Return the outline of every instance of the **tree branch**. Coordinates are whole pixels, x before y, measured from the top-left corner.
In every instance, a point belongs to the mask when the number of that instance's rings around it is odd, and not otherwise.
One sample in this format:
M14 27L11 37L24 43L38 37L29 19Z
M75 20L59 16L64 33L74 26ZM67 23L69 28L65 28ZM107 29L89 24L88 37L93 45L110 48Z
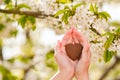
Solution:
M21 15L25 15L32 16L37 18L41 18L50 17L48 16L53 17L53 15L48 15L44 13L41 11L36 12L34 11L26 11L14 10L10 10L0 9L0 13L15 14Z
M0 60L3 60L2 49L1 45L0 48Z
M98 35L101 36L101 34L93 27L93 23L91 24L89 29Z
M120 58L116 56L116 59L114 63L106 70L100 78L99 80L103 80L114 67L120 62Z
M17 8L17 0L15 0L15 8Z

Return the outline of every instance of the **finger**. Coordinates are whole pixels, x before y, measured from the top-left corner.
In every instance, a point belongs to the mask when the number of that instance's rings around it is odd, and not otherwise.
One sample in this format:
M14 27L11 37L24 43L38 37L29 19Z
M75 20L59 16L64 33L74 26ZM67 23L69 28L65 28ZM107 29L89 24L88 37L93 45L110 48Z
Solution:
M67 44L69 39L72 40L70 39L71 37L71 31L72 30L68 31L65 35L62 40L63 45L66 45Z
M68 39L64 41L63 39L62 43L64 47L66 44L73 44L74 42L74 40L72 36L72 35L68 37L70 38L66 38Z
M88 55L88 59L90 62L91 58L91 53L89 48Z
M87 45L83 47L82 55L81 59L88 60L89 60L91 56L89 55L91 55L90 52L90 47L91 46Z
M65 35L62 40L62 44L65 45L67 44L68 40L70 37L69 35Z
M83 34L81 34L76 30L78 29L73 28L73 34L74 36L73 37L76 43L82 43L84 38L82 35ZM80 35L79 36L79 34L80 34ZM83 37L83 38L82 39L82 37Z
M62 54L63 52L62 46L63 47L61 42L59 40L55 49L56 53L58 53Z
M85 48L84 47L81 58L78 63L78 64L80 67L82 63L82 67L83 65L86 69L86 66L88 68L90 64L91 53L90 52L89 47Z
M73 37L74 43L80 43L76 35L76 34L73 33Z
M77 38L82 45L86 42L87 39L83 36L83 34L77 31L74 31L74 33Z
M70 44L70 43L74 44L75 42L78 43L78 41L76 37L74 36L74 32L76 29L74 27L72 28L68 31L68 34L65 34L69 36L65 38L67 39L62 39L68 41L65 43Z
M72 31L71 28L70 30L66 32L65 37L64 35L63 40L67 40L70 35L71 35Z
M63 49L62 43L59 41L58 41L55 51L55 58L56 60L61 58L61 59L65 57L66 54L65 53Z
M66 54L65 45L64 47L63 43L61 43L62 47L61 48L63 54L64 52L64 55L68 55Z
M60 52L60 42L59 39L55 48L55 55Z

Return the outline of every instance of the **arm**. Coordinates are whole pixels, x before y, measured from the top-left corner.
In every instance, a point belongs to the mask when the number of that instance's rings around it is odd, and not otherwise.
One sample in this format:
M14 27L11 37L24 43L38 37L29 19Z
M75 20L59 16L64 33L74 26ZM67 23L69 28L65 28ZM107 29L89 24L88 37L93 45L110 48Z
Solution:
M82 72L80 74L80 72L77 74L76 75L77 80L89 80L89 76L88 71L86 71Z
M83 50L82 57L79 61L76 67L76 70L75 75L77 79L78 80L89 80L89 76L88 72L90 63L90 54L89 47L85 46Z
M79 42L83 42L81 43L83 46L83 48L81 58L78 62L76 66L75 75L75 76L77 79L78 80L89 80L89 74L88 74L90 63L91 54L90 51L90 46L87 40L88 39L83 38L85 37L79 33L79 37L78 35L79 40L82 40Z
M62 41L63 42L58 42L58 43L55 50L56 51L55 54L55 58L57 63L59 67L59 72L57 72L51 80L72 80L73 76L74 76L74 74L77 79L78 80L89 80L88 69L89 69L90 61L90 54L89 47L90 47L87 41L83 36L84 35L79 34L74 28L69 31L67 33L64 37ZM78 62L78 60L74 61L70 59L67 55L65 50L65 46L64 45L69 43L73 43L73 37L75 41L75 43L79 43L79 42L83 45L83 49L81 58ZM72 32L72 35L74 32L74 36L72 37L70 37Z
M51 80L72 80L72 74L71 73L73 72L67 71L58 71L53 77Z
M74 67L75 62L69 59L66 54L63 46L61 42L58 42L58 43L55 50L55 59L58 65L59 69L59 71L55 74L51 80L72 80L73 76L74 76L74 69L75 65Z

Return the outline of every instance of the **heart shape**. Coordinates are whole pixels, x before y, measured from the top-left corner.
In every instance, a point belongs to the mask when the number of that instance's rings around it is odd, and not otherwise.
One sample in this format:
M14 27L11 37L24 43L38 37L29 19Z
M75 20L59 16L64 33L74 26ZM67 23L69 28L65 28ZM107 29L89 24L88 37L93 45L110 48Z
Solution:
M82 52L83 46L80 44L67 44L66 46L65 44L65 49L68 56L73 60L75 60L80 59Z

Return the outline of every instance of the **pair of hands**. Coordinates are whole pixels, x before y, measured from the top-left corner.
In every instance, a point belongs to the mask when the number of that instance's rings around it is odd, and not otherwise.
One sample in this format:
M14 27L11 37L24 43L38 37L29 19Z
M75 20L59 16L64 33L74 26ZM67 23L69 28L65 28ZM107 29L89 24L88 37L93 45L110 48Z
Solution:
M55 58L57 63L59 67L59 72L51 79L54 80L73 80L71 79L75 76L77 79L78 80L89 80L88 69L89 69L90 61L90 56L91 58L89 47L90 49L90 47L87 41L83 36L83 35L76 33L76 31L74 31L73 29L71 30L63 37L62 42L58 41L55 51ZM76 60L74 61L68 57L66 53L65 48L66 42L67 44L72 43L81 43L83 47L82 54L80 60ZM76 35L71 38L69 38L69 35L72 33L75 33L73 34ZM74 41L72 41L73 39L74 37Z

